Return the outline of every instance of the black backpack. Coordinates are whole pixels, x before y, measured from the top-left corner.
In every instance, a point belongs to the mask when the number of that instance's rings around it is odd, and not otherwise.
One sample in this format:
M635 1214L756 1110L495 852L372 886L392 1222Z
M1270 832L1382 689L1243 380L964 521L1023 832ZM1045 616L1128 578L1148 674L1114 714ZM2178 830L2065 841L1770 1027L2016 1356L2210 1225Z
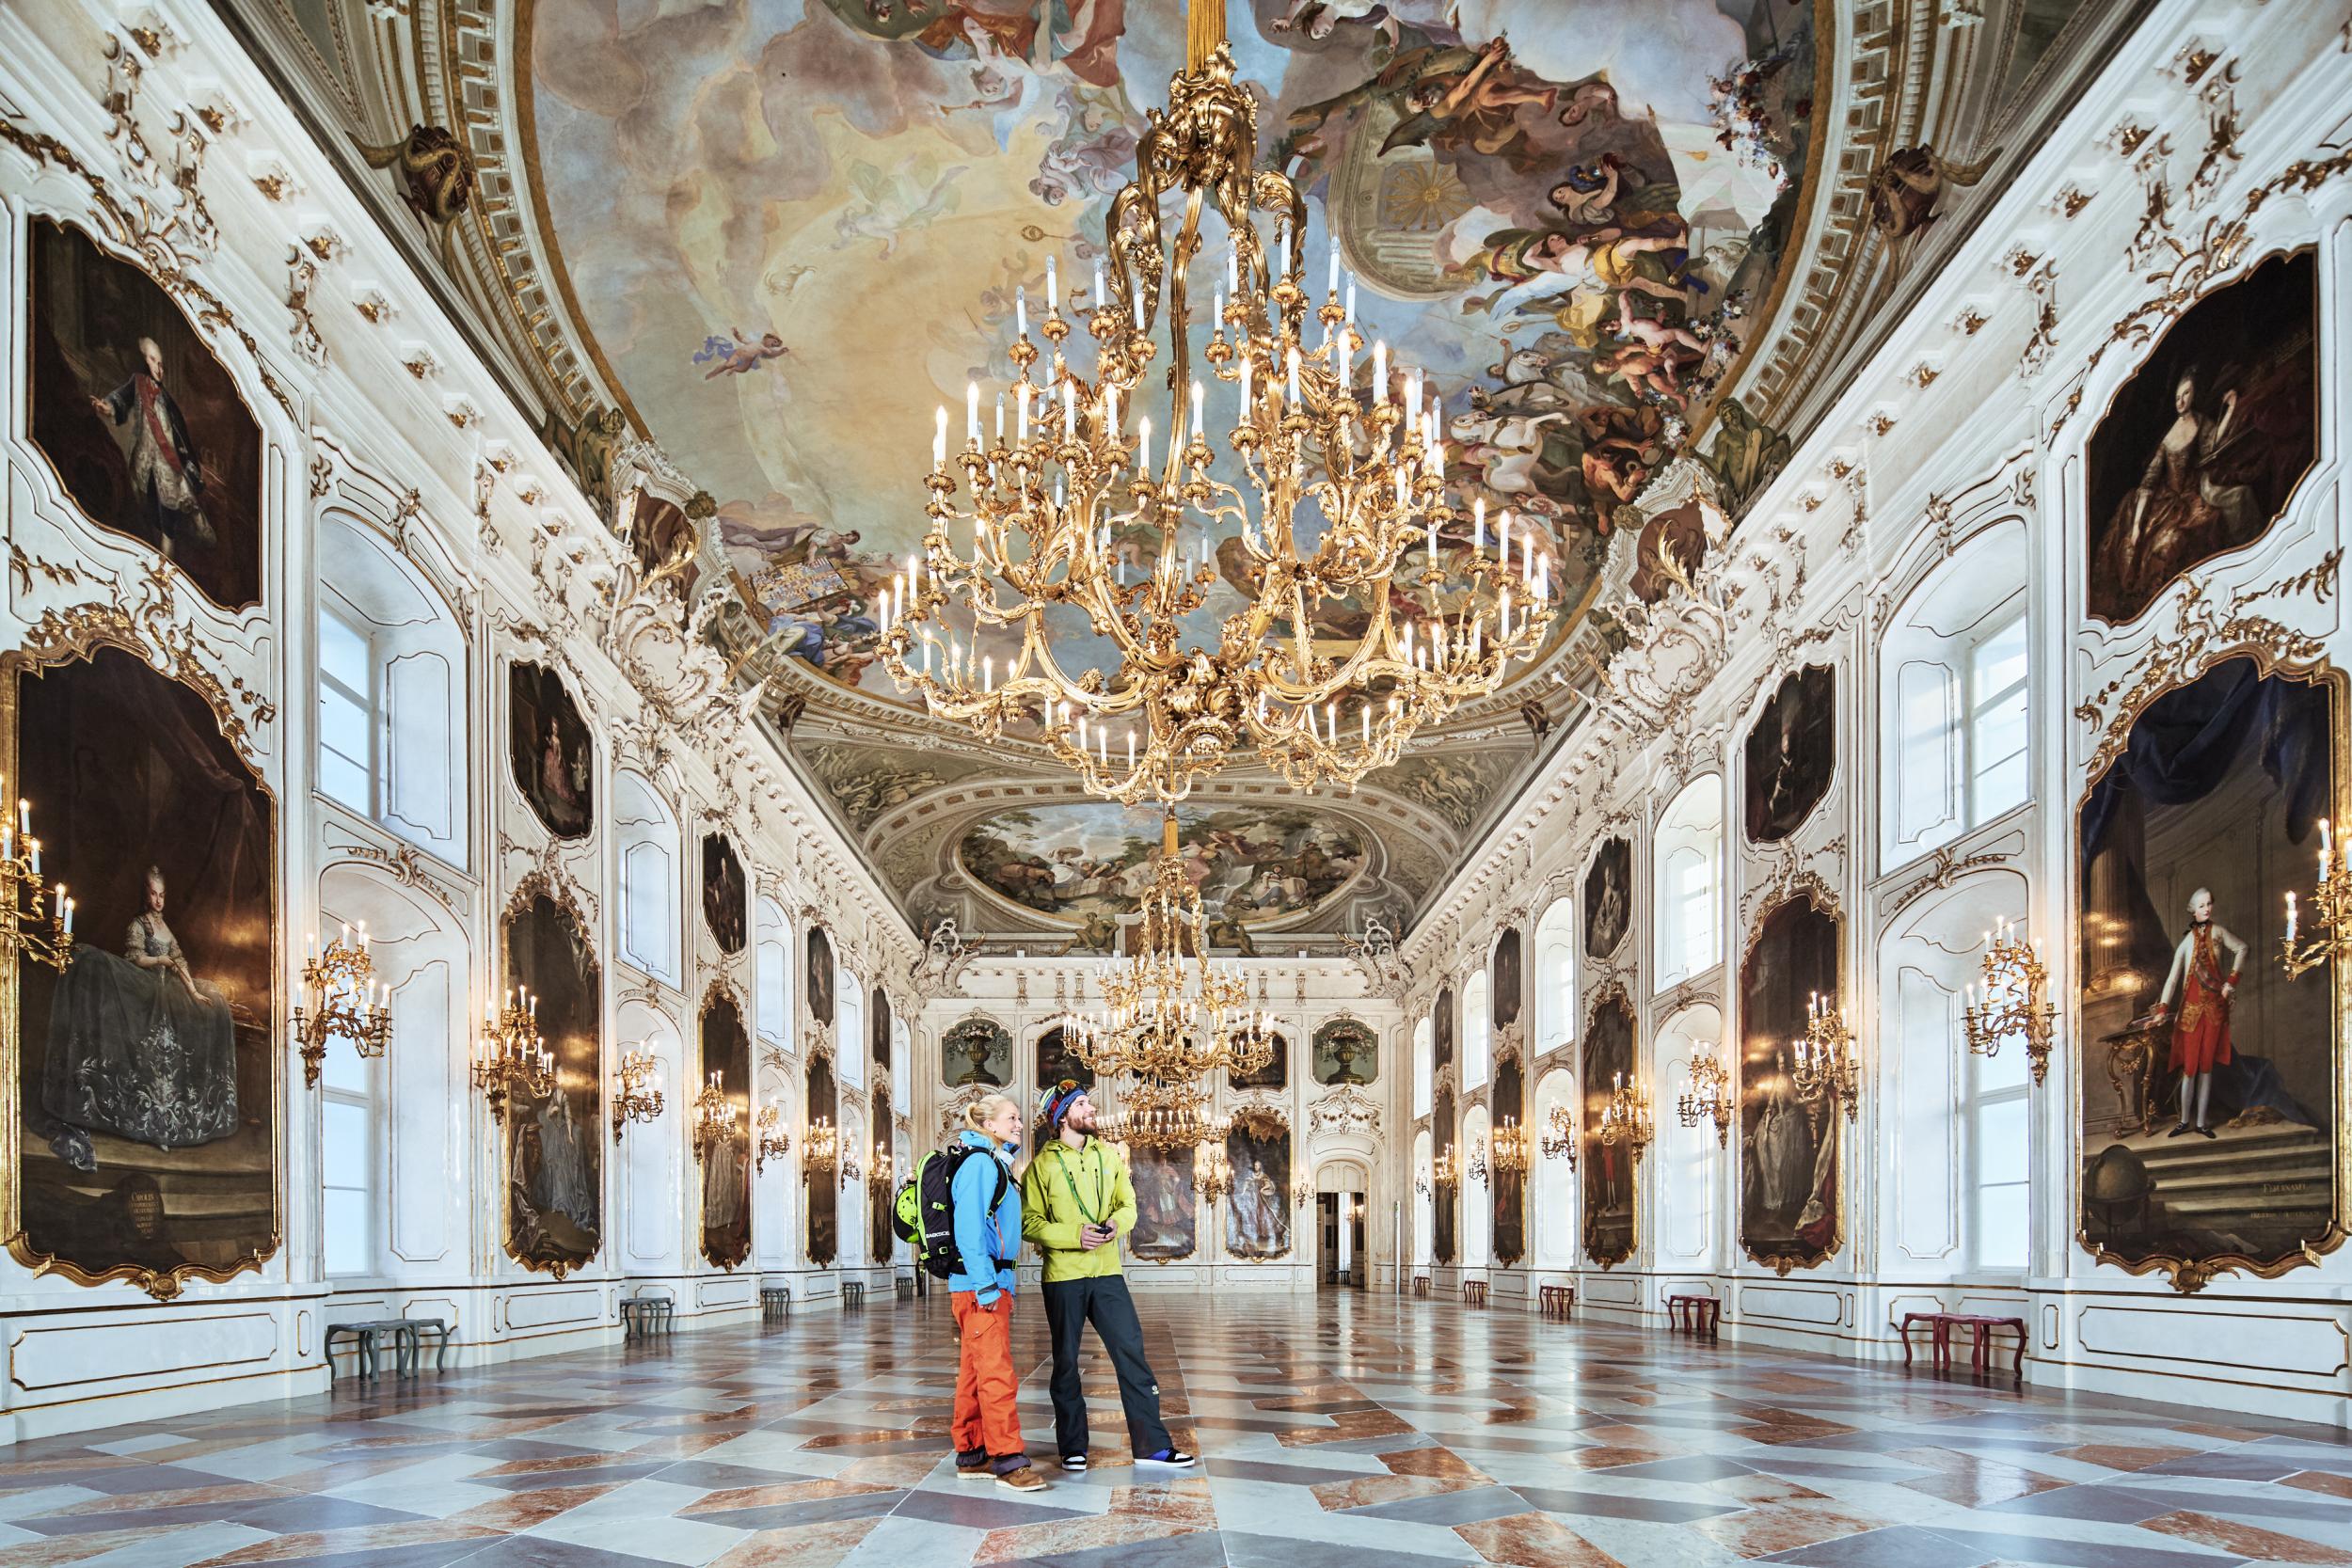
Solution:
M899 1189L893 1218L893 1233L913 1244L922 1266L935 1278L947 1279L962 1262L954 1238L952 1182L965 1160L976 1155L990 1158L996 1169L996 1183L988 1210L993 1215L1001 1205L1010 1184L1009 1173L989 1149L961 1143L952 1148L928 1151L918 1164L915 1174ZM1009 1264L1012 1259L996 1259L999 1267Z

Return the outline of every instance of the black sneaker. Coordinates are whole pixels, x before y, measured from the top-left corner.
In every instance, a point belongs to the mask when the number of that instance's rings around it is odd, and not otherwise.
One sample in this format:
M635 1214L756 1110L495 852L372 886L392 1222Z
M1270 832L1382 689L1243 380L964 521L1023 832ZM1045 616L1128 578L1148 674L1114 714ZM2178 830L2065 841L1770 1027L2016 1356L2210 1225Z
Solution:
M1088 1456L1083 1453L1062 1455L1059 1462L1060 1467L1067 1472L1078 1472L1086 1470L1088 1466Z
M1136 1456L1135 1463L1138 1467L1147 1466L1169 1468L1189 1468L1197 1463L1197 1454L1179 1449L1171 1448L1160 1450L1149 1456Z

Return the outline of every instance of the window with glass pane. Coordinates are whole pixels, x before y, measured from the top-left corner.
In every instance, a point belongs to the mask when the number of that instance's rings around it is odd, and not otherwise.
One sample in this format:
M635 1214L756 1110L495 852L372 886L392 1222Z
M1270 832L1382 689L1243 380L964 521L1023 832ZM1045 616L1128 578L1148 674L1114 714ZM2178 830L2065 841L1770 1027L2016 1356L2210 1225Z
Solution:
M2022 1271L2029 1265L2028 1070L2022 1041L2011 1039L1992 1058L1970 1056L1969 1154L1974 1195L1971 1249L1977 1267L1989 1270Z
M331 798L365 815L373 811L374 743L375 716L373 699L372 651L366 632L336 613L323 608L319 620L320 667L319 692L319 785Z
M623 859L624 942L631 960L650 973L667 975L672 970L670 933L675 923L670 908L671 861L659 845L642 842L629 847Z
M1932 830L1949 823L1954 812L1950 797L1951 753L1958 739L1951 673L1941 664L1915 661L1903 664L1897 673L1898 781L1898 842L1928 842Z
M2020 612L1974 646L1969 660L1970 814L1972 824L1986 821L2026 799L2027 657L2025 617Z
M329 1089L323 1101L322 1185L324 1190L325 1269L328 1275L363 1275L374 1272L373 1227L373 1159L371 1105L365 1095Z
M763 1038L780 1039L784 1038L786 1012L786 952L782 942L763 941L757 947L755 1006L756 1017L755 1030Z

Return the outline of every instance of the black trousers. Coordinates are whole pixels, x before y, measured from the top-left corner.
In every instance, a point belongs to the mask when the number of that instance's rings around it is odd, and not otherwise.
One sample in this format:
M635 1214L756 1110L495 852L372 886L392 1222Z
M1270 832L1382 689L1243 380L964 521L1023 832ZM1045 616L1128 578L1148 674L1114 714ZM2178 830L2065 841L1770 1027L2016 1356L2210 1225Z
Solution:
M1160 1414L1157 1382L1144 1354L1139 1323L1124 1277L1112 1275L1046 1283L1041 1287L1054 1362L1050 1385L1059 1455L1085 1454L1090 1434L1078 1360L1082 1331L1090 1321L1114 1366L1134 1454L1142 1457L1173 1446Z

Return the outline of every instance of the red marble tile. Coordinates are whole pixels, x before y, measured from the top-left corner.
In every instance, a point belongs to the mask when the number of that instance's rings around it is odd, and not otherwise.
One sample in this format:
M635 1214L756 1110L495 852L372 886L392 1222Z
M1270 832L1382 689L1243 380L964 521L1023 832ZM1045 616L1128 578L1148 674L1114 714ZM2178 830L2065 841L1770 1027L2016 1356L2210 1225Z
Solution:
M299 1494L273 1485L226 1481L215 1486L103 1496L27 1516L40 1519L61 1518L208 1505L283 1500Z
M1579 1470L1603 1470L1629 1465L1654 1462L1670 1456L1664 1449L1612 1445L1600 1445L1568 1450L1559 1456L1565 1463Z
M2062 1487L2071 1483L1967 1451L1934 1448L1892 1449L1888 1457L1930 1470L1931 1474L1896 1482L1906 1489L1969 1508L1981 1508Z
M1400 1501L1460 1491L1490 1483L1455 1477L1392 1474L1318 1483L1309 1488L1324 1510L1331 1512Z
M202 1560L194 1568L232 1568L241 1564L298 1560L314 1557L473 1539L488 1541L505 1532L483 1527L461 1525L442 1520L417 1520L333 1530L303 1532L281 1535Z
M2139 1528L2208 1545L2237 1556L2263 1561L2316 1565L2352 1565L2352 1553L2238 1522L2185 1510L2144 1521Z
M516 1493L480 1503L451 1515L445 1522L509 1532L522 1532L616 1489L622 1483L612 1482L580 1486L555 1486Z
M183 1526L160 1526L115 1530L93 1531L9 1545L0 1555L9 1568L61 1568L122 1547L126 1547L180 1530Z
M1531 1513L1454 1526L1454 1531L1488 1562L1511 1568L1624 1568L1619 1560L1599 1549L1548 1513Z
M819 1499L887 1492L897 1488L876 1483L859 1482L828 1478L714 1491L677 1512L682 1516L753 1508L779 1506Z
M1836 1507L1796 1504L1763 1508L1699 1520L1686 1527L1744 1558L1758 1558L1836 1540L1883 1527L1891 1521Z
M2340 1497L2352 1498L2352 1476L2311 1470L2284 1478L2278 1483L2304 1490Z
M2175 1459L2187 1457L2200 1450L2174 1447L2138 1447L2094 1443L2056 1450L2053 1457L2076 1461L2118 1471L2138 1471Z
M1104 1514L1048 1521L991 1531L971 1560L975 1564L1026 1560L1057 1554L1122 1546L1215 1529L1217 1525L1206 1480L1194 1480L1161 1488L1116 1488Z
M823 1522L758 1531L713 1560L707 1568L834 1568L861 1544L881 1520L877 1517Z
M1377 1456L1381 1464L1393 1474L1455 1479L1481 1485L1493 1484L1491 1477L1477 1469L1450 1449L1438 1446L1401 1450Z
M1407 1434L1414 1431L1410 1424L1386 1409L1364 1412L1349 1412L1334 1417L1330 1427L1303 1428L1279 1433L1277 1441L1283 1447L1304 1447L1365 1438Z

